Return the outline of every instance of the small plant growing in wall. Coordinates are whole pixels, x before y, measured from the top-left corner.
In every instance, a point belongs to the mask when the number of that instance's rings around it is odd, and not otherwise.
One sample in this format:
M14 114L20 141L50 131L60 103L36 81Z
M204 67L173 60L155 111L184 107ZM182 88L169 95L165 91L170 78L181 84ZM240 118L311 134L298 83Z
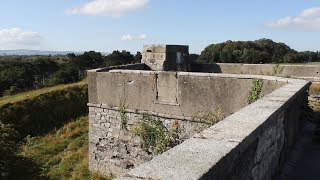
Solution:
M279 75L283 72L284 68L285 67L278 65L280 64L276 64L273 68L273 74L271 75Z
M263 85L263 81L262 79L258 79L253 81L253 85L250 90L248 94L247 100L248 104L250 104L258 100L261 96L261 92Z
M143 114L143 115L139 122L135 123L131 129L130 128L131 133L140 137L141 139L141 147L146 151L153 154L160 154L166 151L168 148L171 142L172 137L170 133L160 120L147 114Z
M125 102L124 98L121 98L120 101L119 110L121 122L121 129L127 130L127 126L128 118L126 114L126 111Z
M200 116L196 117L201 121L199 122L204 122L198 125L194 127L194 132L200 132L207 128L224 119L225 115L221 107L222 106L218 106L214 111L210 111L205 114L205 115Z
M212 125L218 122L224 118L225 116L225 115L221 107L219 105L215 110L214 112L210 111L206 114L200 117L199 119L204 122L209 123L211 125Z

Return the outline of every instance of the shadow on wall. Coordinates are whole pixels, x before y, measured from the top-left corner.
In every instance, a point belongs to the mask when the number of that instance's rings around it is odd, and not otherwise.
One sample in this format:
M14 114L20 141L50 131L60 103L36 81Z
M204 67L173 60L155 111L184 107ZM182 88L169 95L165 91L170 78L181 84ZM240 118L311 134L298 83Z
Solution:
M191 72L200 72L215 73L222 73L222 71L219 65L217 64L192 64L191 67Z

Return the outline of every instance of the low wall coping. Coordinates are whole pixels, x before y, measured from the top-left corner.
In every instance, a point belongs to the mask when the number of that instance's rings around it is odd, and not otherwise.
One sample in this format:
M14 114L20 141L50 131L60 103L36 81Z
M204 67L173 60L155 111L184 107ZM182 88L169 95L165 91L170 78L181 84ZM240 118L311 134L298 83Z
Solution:
M231 74L213 73L209 73L189 72L177 72L163 71L159 71L139 70L126 70L118 69L114 69L103 73L114 73L133 74L150 74L169 73L176 73L178 77L179 76L191 76L202 77L200 76L207 77L214 77L227 78L246 79L262 79L267 80L284 82L288 83L292 83L297 82L302 80L298 79L289 78L274 76L260 75L256 75L236 74Z

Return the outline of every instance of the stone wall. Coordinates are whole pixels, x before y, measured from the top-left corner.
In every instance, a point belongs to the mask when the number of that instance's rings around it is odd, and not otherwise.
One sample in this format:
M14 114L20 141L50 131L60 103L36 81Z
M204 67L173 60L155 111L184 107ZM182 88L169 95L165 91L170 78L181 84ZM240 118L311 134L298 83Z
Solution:
M126 129L121 128L121 115L119 110L110 109L99 107L99 105L89 104L89 168L93 171L98 171L107 175L111 173L117 177L126 173L131 169L152 159L153 154L144 150L140 146L140 137L133 135L130 131L132 127L136 123L142 118L142 114L131 112L126 112L127 121L126 124ZM186 139L205 128L209 128L209 124L204 122L189 121L178 119L172 119L156 116L152 116L162 122L166 129L171 132L174 130L177 134L177 140L180 142Z
M305 92L308 82L303 80L257 75L241 75L206 73L149 71L139 70L100 69L88 71L89 103L90 110L89 149L89 166L91 170L98 171L106 174L111 173L117 176L127 174L122 179L132 179L137 178L150 179L235 179L239 177L255 179L268 179L276 174L295 140L300 124L301 107L305 105ZM185 141L160 155L156 156L142 149L139 137L133 135L130 130L133 125L140 120L144 112L160 120L165 127L169 130L178 123L181 128L179 141ZM219 106L227 118L202 132L197 132L209 126L207 122L203 122L200 117L215 111ZM255 79L263 79L263 86L261 92L262 98L249 106L246 99ZM121 115L124 111L128 119L126 131L121 126Z
M299 131L303 124L304 110L307 104L307 90L309 85L309 81L288 79L274 77L276 81L287 81L288 84L276 90L257 101L245 107L211 127L195 135L181 144L152 159L152 160L137 167L130 171L124 176L118 179L124 180L143 179L260 179L271 179L275 177L278 172L295 141Z
M209 123L203 121L203 116L209 113L214 113L218 107L224 112L221 112L227 116L246 106L248 93L253 85L253 79L263 79L264 84L261 92L261 96L268 94L274 90L286 84L289 79L282 79L278 80L272 77L268 77L240 75L231 75L200 73L147 71L117 70L112 70L105 72L92 72L88 74L89 84L89 95L90 119L89 140L90 144L89 149L90 157L89 165L91 170L98 171L106 174L111 173L117 176L125 174L131 169L152 159L153 155L141 149L139 137L135 136L130 132L131 126L141 118L141 114L146 113L159 119L169 131L174 125L179 124L180 129L179 134L179 141L182 142L201 130L209 127ZM121 129L121 115L119 111L122 101L128 120L128 130Z

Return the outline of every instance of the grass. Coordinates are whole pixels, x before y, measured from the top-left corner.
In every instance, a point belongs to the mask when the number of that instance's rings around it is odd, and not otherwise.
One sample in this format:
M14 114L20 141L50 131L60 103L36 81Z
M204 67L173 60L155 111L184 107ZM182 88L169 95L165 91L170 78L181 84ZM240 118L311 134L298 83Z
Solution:
M77 119L67 124L63 127L58 130L41 137L27 138L27 143L23 147L23 151L22 155L32 159L37 163L42 166L43 171L43 175L51 179L112 179L109 177L105 177L96 173L91 173L88 169L88 117L84 116Z
M66 88L81 85L86 84L86 81L82 81L78 82L69 84L65 84L51 87L44 88L36 90L25 92L20 93L15 95L9 96L4 96L0 98L0 106L4 105L5 104L12 103L25 100L28 99L30 99L49 92L62 90Z

